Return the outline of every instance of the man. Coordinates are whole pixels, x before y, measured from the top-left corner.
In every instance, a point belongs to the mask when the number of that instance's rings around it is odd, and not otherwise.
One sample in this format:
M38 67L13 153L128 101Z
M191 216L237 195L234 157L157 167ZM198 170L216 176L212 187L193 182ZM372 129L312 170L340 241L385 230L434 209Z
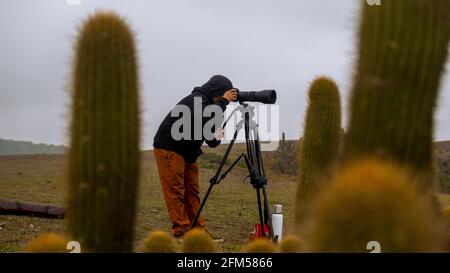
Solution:
M180 139L174 136L174 127L181 117L174 116L175 111L171 111L162 122L154 138L154 155L157 165L160 179L169 216L172 223L172 231L175 237L180 238L188 231L200 205L197 158L202 154L201 147L205 140L209 147L217 147L223 137L223 129L212 127L212 137L206 136L203 128L208 121L215 118L221 123L224 112L229 102L237 100L237 93L230 80L223 76L216 75L203 85L194 89L191 94L181 100L175 108L182 109L189 108L190 127L183 125L182 130L189 130L181 133L187 133L187 137ZM204 117L203 110L214 105L221 109L220 117ZM197 222L196 227L206 229L205 220L200 217ZM195 111L201 114L200 120L196 115ZM201 126L199 135L199 129L194 126Z

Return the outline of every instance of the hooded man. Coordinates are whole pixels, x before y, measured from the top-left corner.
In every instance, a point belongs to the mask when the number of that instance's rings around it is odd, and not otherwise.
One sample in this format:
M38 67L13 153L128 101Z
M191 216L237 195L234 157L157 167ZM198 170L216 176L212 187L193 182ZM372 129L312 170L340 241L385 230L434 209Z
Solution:
M176 106L165 118L161 124L154 138L154 155L157 165L160 179L169 216L172 223L172 232L176 238L180 238L188 231L200 205L197 159L202 153L201 147L205 141L209 146L213 148L219 145L223 136L223 130L212 125L210 132L203 130L210 119L215 119L215 124L220 124L223 119L223 113L230 102L237 100L237 92L228 78L220 75L216 75L203 85L194 89L191 94L182 99ZM182 125L180 132L184 137L175 136L177 122L184 118L189 118L189 126ZM220 110L220 116L205 117L204 110L212 106ZM188 117L177 117L175 109L190 109ZM197 222L196 227L206 229L205 220L200 217Z

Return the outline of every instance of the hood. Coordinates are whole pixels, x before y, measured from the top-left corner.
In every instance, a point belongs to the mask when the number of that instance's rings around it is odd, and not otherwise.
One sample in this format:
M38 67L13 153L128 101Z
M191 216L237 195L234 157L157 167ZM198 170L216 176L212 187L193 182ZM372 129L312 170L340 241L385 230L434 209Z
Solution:
M232 83L229 79L224 76L219 75L215 75L207 82L200 87L196 87L193 92L199 92L206 96L207 97L212 100L213 97L219 96L223 96L223 95L226 91L231 89L233 88L233 84Z

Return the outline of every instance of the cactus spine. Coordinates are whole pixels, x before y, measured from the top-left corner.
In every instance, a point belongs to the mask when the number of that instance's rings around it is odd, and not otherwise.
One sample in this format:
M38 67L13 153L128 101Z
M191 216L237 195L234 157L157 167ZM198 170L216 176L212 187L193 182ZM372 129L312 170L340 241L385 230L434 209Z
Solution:
M421 182L422 190L429 189L434 182L432 152L434 110L448 51L450 28L450 0L396 0L394 1L384 1L380 7L370 6L362 2L362 18L359 29L359 57L357 61L356 74L353 85L350 104L351 114L348 133L345 142L345 159L357 159L370 155L374 155L408 165L417 171L417 175L426 178Z
M139 170L139 114L138 91L138 73L133 35L125 21L114 13L100 12L90 17L81 28L75 48L72 81L72 116L70 132L70 142L68 178L69 182L68 215L68 227L74 238L82 243L83 247L95 252L130 252L132 248L132 240Z
M295 219L295 223L297 232L305 221L307 216L312 197L318 190L321 184L321 180L325 174L333 169L337 161L339 148L341 113L339 90L334 81L325 77L319 77L313 81L310 87L309 94L309 103L306 116L304 133L301 146L299 153L299 182L297 192Z

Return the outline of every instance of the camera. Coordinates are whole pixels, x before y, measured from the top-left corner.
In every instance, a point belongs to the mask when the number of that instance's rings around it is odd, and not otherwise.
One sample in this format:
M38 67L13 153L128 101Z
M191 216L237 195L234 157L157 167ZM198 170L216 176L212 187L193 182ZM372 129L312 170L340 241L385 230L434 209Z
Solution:
M251 91L241 91L237 88L236 90L238 94L237 98L238 97L237 101L242 103L243 102L258 102L266 104L275 104L277 97L276 91L274 90Z

